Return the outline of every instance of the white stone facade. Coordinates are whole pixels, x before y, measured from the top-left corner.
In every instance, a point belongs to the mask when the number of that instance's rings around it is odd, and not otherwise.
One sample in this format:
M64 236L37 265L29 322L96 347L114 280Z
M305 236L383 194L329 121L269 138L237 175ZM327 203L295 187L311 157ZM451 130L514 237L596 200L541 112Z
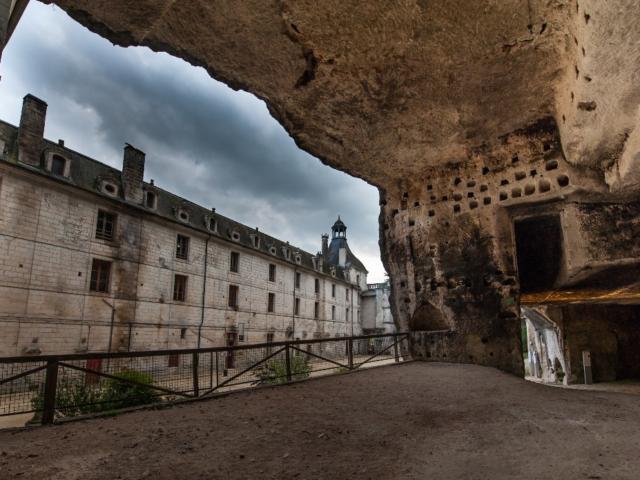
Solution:
M273 242L271 247L260 244L260 249L242 240L251 229L221 217L229 225L230 234L214 233L188 222L172 220L104 192L77 188L78 159L68 154L72 178L54 178L39 170L14 162L11 148L5 148L0 159L0 336L0 356L98 351L144 350L204 347L246 342L253 343L298 338L330 337L361 334L361 293L366 287L366 272L349 272L337 266L323 265L321 256L312 256L260 233L261 242ZM91 279L94 259L111 262L107 292L92 291ZM111 240L96 238L99 211L113 215L115 228ZM176 275L187 276L184 301L174 300ZM4 124L0 127L0 138L9 147L14 144L15 128ZM176 242L179 234L189 238L187 259L177 258ZM238 287L237 307L229 306L230 284ZM239 255L237 272L230 271L232 251ZM269 281L270 265L275 265L275 281ZM269 293L274 294L273 312L269 312ZM184 203L193 216L199 207ZM281 256L279 249L286 250L289 260ZM160 196L169 194L156 189Z
M390 287L388 283L369 284L367 290L362 293L362 306L361 311L363 332L366 334L383 333L395 333L397 330L391 311L390 302Z

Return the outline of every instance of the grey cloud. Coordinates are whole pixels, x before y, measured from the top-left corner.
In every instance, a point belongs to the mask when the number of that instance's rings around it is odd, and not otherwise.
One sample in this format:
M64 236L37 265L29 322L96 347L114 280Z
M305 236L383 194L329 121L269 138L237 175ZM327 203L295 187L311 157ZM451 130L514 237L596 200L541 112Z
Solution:
M293 141L269 114L263 102L245 93L235 92L208 77L205 71L163 54L156 54L147 49L115 47L76 24L59 10L32 1L3 58L3 84L8 76L13 83L12 96L19 89L41 96L49 103L49 121L56 123L55 132L65 138L70 147L119 167L122 144L128 142L147 152L148 178L154 178L158 185L206 206L216 206L220 212L312 251L319 249L319 235L327 230L339 212L348 224L350 243L371 271L373 280L382 280L382 271L377 244L377 191L367 184L321 164L318 160L297 148ZM9 93L0 91L0 99Z

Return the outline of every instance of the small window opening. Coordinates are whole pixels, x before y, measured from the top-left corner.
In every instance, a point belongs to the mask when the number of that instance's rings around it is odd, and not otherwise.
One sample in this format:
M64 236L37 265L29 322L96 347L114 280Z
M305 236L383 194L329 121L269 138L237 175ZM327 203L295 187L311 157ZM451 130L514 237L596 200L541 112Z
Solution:
M174 279L173 300L175 301L184 302L186 298L186 293L188 276L175 274Z
M268 278L270 282L275 282L276 280L276 265L274 264L269 264L269 271Z
M294 315L300 315L300 298L295 298Z
M267 310L269 313L273 313L275 310L275 293L269 293L268 296L268 306Z
M95 292L108 293L109 291L110 275L112 262L98 259L93 259L90 283L90 290Z
M51 173L58 176L65 176L66 164L66 159L59 155L53 155L51 162Z
M146 192L145 197L145 206L150 209L155 209L156 207L156 194L152 192Z
M98 214L96 226L96 230L95 234L96 238L106 240L113 240L114 236L115 229L116 223L116 215L112 213L107 212L103 210L98 210Z
M233 308L237 308L238 306L238 297L239 287L235 285L229 285L228 294L228 306Z
M188 259L190 238L186 236L178 234L176 244L176 258L187 260Z
M237 252L231 252L230 255L230 271L236 273L240 272L239 271L239 253Z

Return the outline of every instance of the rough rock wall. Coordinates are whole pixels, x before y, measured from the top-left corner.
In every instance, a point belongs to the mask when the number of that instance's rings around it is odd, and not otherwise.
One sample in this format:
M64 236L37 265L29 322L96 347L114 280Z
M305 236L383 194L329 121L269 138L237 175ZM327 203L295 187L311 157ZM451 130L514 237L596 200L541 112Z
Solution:
M394 312L402 328L453 329L450 358L493 365L521 374L522 360L517 332L517 283L509 212L519 205L562 201L565 190L576 195L618 190L632 195L640 183L640 131L636 128L640 102L640 51L636 21L640 14L640 1L603 2L599 0L468 0L369 2L334 0L261 1L87 0L44 0L59 5L85 26L121 45L143 45L168 52L207 69L211 76L260 96L300 146L332 166L369 181L381 189L381 247L392 280Z

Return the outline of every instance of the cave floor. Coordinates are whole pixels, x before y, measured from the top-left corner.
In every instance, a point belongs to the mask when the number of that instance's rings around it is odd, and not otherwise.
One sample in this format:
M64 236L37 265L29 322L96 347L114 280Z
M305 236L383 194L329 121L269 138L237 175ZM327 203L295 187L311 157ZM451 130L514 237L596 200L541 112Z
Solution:
M574 479L637 478L640 470L640 403L635 395L553 388L520 379L493 369L478 366L413 362L408 364L382 367L352 374L321 378L288 386L240 392L220 398L186 404L163 410L143 410L111 417L29 429L0 432L0 478L95 479L137 479L262 478L337 479L348 478L393 479L466 479L559 478Z

